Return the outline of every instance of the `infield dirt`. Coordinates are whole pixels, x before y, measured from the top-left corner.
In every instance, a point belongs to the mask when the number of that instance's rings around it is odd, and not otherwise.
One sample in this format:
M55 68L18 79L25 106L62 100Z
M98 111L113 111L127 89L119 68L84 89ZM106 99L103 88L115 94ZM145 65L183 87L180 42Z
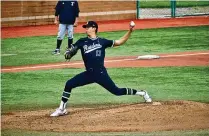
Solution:
M209 129L209 104L187 101L169 101L167 102L155 102L151 104L147 104L143 103L111 106L104 106L92 108L73 108L67 109L71 112L68 115L59 117L52 117L48 116L55 110L53 109L48 110L13 112L7 113L2 114L2 129L18 129L25 130L46 131L69 132L132 132L136 131L145 132L161 131L180 130L190 130Z

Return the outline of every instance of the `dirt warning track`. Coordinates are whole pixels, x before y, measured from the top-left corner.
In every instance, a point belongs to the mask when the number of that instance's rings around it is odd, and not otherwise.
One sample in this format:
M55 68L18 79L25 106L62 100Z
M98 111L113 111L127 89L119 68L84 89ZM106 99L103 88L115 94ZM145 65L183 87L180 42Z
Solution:
M197 17L192 16L194 17L175 18L171 18L153 19L141 19L133 20L136 24L135 29L139 29L158 28L175 27L192 26L209 25L209 16L201 16ZM10 38L25 37L38 36L42 36L57 35L58 27L59 26L53 25L43 25L41 26L37 26L17 27L12 27L2 28L1 33L1 38ZM98 21L99 28L99 32L118 31L124 30L128 30L128 24L129 24L131 20L119 20L115 21ZM85 31L82 27L83 23L79 23L79 26L75 28L75 33L85 33Z

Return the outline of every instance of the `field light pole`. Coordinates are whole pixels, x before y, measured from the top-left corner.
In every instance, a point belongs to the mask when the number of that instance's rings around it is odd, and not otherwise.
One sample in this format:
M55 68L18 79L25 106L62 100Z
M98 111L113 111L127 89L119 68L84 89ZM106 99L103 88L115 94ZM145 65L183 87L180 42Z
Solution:
M171 5L171 17L174 18L175 18L176 14L176 0L172 0L170 1Z

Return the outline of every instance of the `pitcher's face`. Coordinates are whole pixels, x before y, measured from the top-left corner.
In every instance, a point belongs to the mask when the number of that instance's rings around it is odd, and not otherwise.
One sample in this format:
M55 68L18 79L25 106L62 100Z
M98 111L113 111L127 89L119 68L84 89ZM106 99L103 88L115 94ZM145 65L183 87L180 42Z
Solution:
M86 34L89 35L97 33L96 32L96 28L92 27L86 27Z

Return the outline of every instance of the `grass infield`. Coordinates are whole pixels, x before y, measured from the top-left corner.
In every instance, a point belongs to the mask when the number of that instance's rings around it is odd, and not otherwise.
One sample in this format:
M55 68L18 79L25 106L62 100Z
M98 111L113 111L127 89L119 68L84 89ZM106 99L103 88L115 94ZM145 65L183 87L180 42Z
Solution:
M181 100L189 100L203 102L209 102L208 97L209 83L209 67L165 67L161 68L118 68L108 69L109 74L115 83L120 87L128 87L138 89L147 89L152 97L154 101ZM62 92L66 81L71 78L75 75L83 71L83 69L58 69L54 70L50 70L34 71L18 73L2 73L2 112L18 110L24 110L54 108L59 105ZM100 86L96 84L92 84L85 86L76 88L72 90L71 98L69 102L71 106L87 106L115 104L128 103L134 103L141 102L144 100L140 97L136 96L115 96L110 93L106 90Z
M135 30L130 38L123 46L114 48L108 48L106 51L106 57L119 56L140 55L146 54L165 53L182 51L203 50L209 50L209 42L208 38L209 34L209 26L199 26L197 27L193 27L171 28L149 29L143 30ZM2 39L2 47L1 52L2 56L2 66L15 66L22 65L47 63L60 62L64 62L64 56L63 56L65 49L67 46L67 39L64 39L61 48L61 55L55 56L57 55L51 55L51 52L55 49L56 41L56 36L46 36L42 37L34 37L20 38ZM114 40L118 39L126 33L125 31L120 31L116 32L103 32L98 35L105 38ZM74 42L80 38L85 36L85 34L75 34ZM79 51L75 57L71 60L81 60L80 52ZM14 55L2 55L4 54L16 54Z

